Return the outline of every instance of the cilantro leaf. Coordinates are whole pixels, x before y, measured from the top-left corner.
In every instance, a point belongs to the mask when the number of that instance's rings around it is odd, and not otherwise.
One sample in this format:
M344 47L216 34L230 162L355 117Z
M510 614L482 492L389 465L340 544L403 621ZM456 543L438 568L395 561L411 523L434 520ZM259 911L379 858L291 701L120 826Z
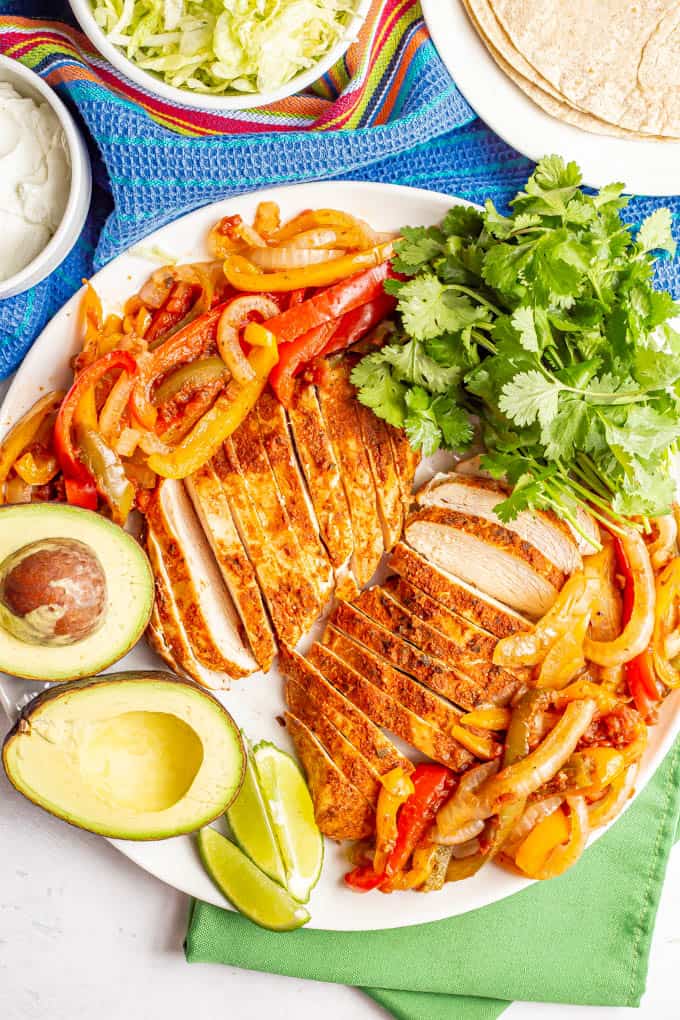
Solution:
M500 410L510 418L516 425L527 426L537 421L546 430L557 413L559 397L561 386L552 379L547 378L540 372L534 369L526 372L518 373L512 380L503 386L499 403Z
M399 428L403 427L406 413L405 398L407 387L395 378L389 365L382 358L382 351L365 357L353 368L350 379L357 390L357 395L360 402L374 411L376 415L395 427Z
M642 252L648 252L654 250L666 250L672 257L676 250L676 243L672 236L672 223L670 210L666 208L660 208L651 213L643 222L637 234L637 242Z

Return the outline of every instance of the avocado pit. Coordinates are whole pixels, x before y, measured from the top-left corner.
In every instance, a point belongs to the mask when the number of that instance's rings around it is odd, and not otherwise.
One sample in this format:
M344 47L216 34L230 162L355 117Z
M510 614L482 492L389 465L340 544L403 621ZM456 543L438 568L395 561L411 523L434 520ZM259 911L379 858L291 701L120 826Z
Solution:
M70 538L55 538L31 542L17 549L0 564L0 625L13 636L29 644L53 646L71 645L92 635L103 624L107 603L107 585L105 572L95 552L86 543Z

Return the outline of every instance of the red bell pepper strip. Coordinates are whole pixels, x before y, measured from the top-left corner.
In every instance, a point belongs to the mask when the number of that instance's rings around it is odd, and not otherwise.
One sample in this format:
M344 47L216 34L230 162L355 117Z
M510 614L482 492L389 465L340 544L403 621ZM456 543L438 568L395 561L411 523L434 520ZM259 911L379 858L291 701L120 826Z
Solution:
M132 390L130 400L130 410L137 421L144 429L153 429L158 411L151 401L151 388L157 379L180 364L197 359L216 339L217 325L226 304L220 304L191 322L170 337L152 352Z
M64 476L67 499L70 504L93 510L97 509L98 503L96 482L90 470L79 460L73 444L72 429L77 408L84 395L95 387L98 382L112 369L120 368L133 377L137 372L137 364L130 352L114 350L100 358L79 374L62 402L54 425L54 444L55 452Z
M341 320L339 326L322 352L323 356L348 348L359 340L368 332L393 313L397 303L396 298L384 292L373 300L345 314Z
M291 407L295 377L305 365L320 354L331 339L339 324L334 320L313 328L293 341L279 346L279 361L272 371L269 382L280 403L285 407Z
M198 296L198 289L188 282L178 281L173 287L166 301L154 314L144 338L151 343L158 339L168 332L172 327L177 325L187 315Z
M654 672L652 656L649 648L625 664L624 671L629 691L640 714L647 720L651 714L653 703L661 700ZM634 586L631 570L621 542L614 535L614 545L617 567L624 578L622 613L622 625L625 627L631 617L633 610Z
M437 764L424 763L416 766L410 777L414 791L399 810L397 825L397 840L389 855L384 873L376 873L370 865L361 865L345 875L345 883L352 888L365 891L378 887L397 872L403 870L412 854L433 822L439 809L447 799L455 783L455 775L447 768Z
M304 301L307 291L305 287L297 290L291 291L288 297L288 308L291 308L300 304Z
M346 313L373 300L382 294L384 281L392 274L388 261L338 283L320 290L310 298L286 310L265 323L266 327L276 335L279 345L293 341L310 330L332 320L337 320Z

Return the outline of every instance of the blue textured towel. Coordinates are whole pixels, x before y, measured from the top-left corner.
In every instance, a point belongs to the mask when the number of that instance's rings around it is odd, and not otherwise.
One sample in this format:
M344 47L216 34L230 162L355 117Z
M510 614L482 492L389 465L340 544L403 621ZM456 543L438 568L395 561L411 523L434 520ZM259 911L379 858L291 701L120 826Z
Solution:
M502 206L525 180L533 165L506 145L478 119L453 84L431 43L419 77L389 124L350 131L280 133L187 138L157 124L144 111L100 85L75 80L58 88L89 137L96 186L87 227L71 255L51 277L28 293L0 302L0 379L16 367L48 319L79 286L82 278L164 223L189 210L218 199L273 184L332 178L393 182L454 194L479 202L488 196ZM30 0L0 2L0 13L72 21L66 5ZM680 265L667 259L659 264L658 281L680 297ZM630 209L633 222L662 203L680 211L680 198L668 200L635 199ZM36 69L45 77L60 62L77 62L73 56L49 52ZM621 176L621 168L613 168L612 177Z

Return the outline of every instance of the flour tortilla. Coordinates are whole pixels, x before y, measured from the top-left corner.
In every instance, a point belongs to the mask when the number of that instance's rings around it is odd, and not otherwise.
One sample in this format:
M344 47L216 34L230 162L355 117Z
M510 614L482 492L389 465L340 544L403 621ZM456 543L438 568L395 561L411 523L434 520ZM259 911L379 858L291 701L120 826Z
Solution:
M489 0L493 12L513 46L540 76L572 106L601 120L644 135L661 135L680 139L680 0Z
M552 86L535 71L514 46L496 18L488 0L461 0L470 19L490 54L501 69L533 102L554 118L583 130L593 133L637 141L641 140L674 143L677 139L634 132L606 122L568 104Z

